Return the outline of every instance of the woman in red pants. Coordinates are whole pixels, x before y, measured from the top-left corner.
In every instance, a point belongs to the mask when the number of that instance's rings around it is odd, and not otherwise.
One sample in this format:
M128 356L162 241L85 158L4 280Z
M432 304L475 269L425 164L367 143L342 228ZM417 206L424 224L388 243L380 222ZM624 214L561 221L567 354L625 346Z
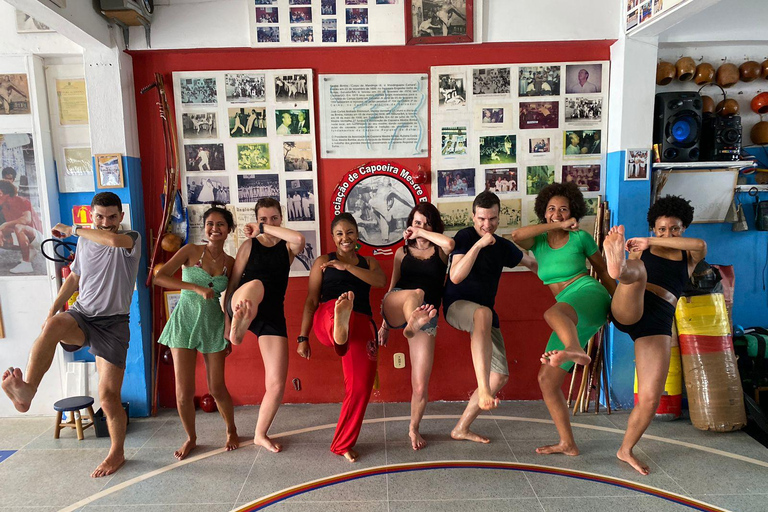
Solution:
M331 447L333 453L343 456L351 462L355 462L359 455L353 449L358 437L376 374L377 348L376 332L372 317L369 295L371 286L382 288L387 285L387 278L375 259L358 255L355 250L358 239L357 223L350 213L342 213L335 217L331 225L331 231L337 251L316 258L310 273L308 294L305 304L297 352L308 360L311 354L308 336L314 323L316 336L322 344L334 347L337 354L341 356L345 387L345 396Z

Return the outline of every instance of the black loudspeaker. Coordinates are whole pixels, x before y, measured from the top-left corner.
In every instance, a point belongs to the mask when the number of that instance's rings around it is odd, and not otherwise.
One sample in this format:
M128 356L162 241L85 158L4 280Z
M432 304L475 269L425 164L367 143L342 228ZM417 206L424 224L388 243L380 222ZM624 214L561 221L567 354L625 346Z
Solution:
M683 162L698 161L700 154L699 145L702 127L702 101L700 95L696 92L671 92L656 94L654 117L654 144L658 144L661 162Z
M742 146L742 129L740 116L731 116L725 117L707 113L703 118L701 144L701 159L708 161L726 161L739 160Z

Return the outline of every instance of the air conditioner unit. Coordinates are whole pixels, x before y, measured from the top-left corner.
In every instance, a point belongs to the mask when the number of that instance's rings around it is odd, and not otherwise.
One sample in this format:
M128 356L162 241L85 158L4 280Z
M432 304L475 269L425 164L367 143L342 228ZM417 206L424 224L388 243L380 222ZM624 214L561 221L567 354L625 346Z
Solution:
M145 34L147 42L147 46L151 48L150 41L150 25L154 11L154 0L100 0L100 8L102 14L121 28L123 33L125 48L128 49L129 35L128 26L143 26L145 30Z

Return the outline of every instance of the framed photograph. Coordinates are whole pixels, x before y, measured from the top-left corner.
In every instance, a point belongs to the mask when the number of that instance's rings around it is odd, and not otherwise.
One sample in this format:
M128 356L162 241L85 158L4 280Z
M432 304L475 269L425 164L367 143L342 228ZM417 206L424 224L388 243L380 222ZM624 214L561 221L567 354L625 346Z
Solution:
M481 165L494 164L501 164L516 163L516 135L500 135L498 136L483 136L479 138L479 161Z
M187 176L187 204L209 204L213 202L221 204L230 204L230 181L229 176L209 176L211 175L197 176Z
M571 157L600 154L602 153L601 142L601 130L566 130L564 133L564 155L566 158Z
M464 155L467 153L467 129L464 125L459 127L442 127L442 144L441 155L448 157Z
M438 170L438 198L448 197L475 196L475 168L467 168L469 169L446 170Z
M98 188L102 189L109 188L124 188L124 182L122 160L122 155L118 154L98 154L93 157L95 157L98 176L97 183Z
M519 122L520 129L551 129L558 128L559 122L559 102L555 101L548 101L544 102L520 102L519 107Z
M294 179L285 181L285 185L287 200L287 217L290 222L299 221L316 221L316 216L315 211L316 207L315 202L315 193L313 180L309 179Z
M549 154L551 145L549 137L541 137L539 138L533 138L529 139L529 154L536 155Z
M165 309L166 316L166 320L168 319L178 303L181 295L181 290L171 290L169 291L164 291Z
M405 8L406 45L469 42L473 42L473 8L474 0L404 0Z
M519 81L518 96L560 96L560 65L555 66L545 66L531 67L521 66L519 70Z
M627 149L626 154L625 180L649 180L650 174L650 159L651 151L648 149Z
M439 90L440 94L438 108L455 107L464 107L466 104L466 87L465 83L466 77L464 73L452 73L448 74L439 74Z
M571 182L576 184L582 192L596 192L600 190L600 183L601 179L600 172L600 164L588 164L584 165L566 165L562 167L562 183L567 183Z
M518 177L517 168L512 168L489 168L485 170L485 190L499 194L518 192Z

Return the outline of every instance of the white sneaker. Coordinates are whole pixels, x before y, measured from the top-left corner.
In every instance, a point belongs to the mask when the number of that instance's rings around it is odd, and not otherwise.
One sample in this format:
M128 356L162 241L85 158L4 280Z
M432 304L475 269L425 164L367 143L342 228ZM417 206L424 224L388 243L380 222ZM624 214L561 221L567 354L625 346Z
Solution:
M13 274L17 274L30 273L34 271L33 267L31 262L23 261L13 268L8 271Z

